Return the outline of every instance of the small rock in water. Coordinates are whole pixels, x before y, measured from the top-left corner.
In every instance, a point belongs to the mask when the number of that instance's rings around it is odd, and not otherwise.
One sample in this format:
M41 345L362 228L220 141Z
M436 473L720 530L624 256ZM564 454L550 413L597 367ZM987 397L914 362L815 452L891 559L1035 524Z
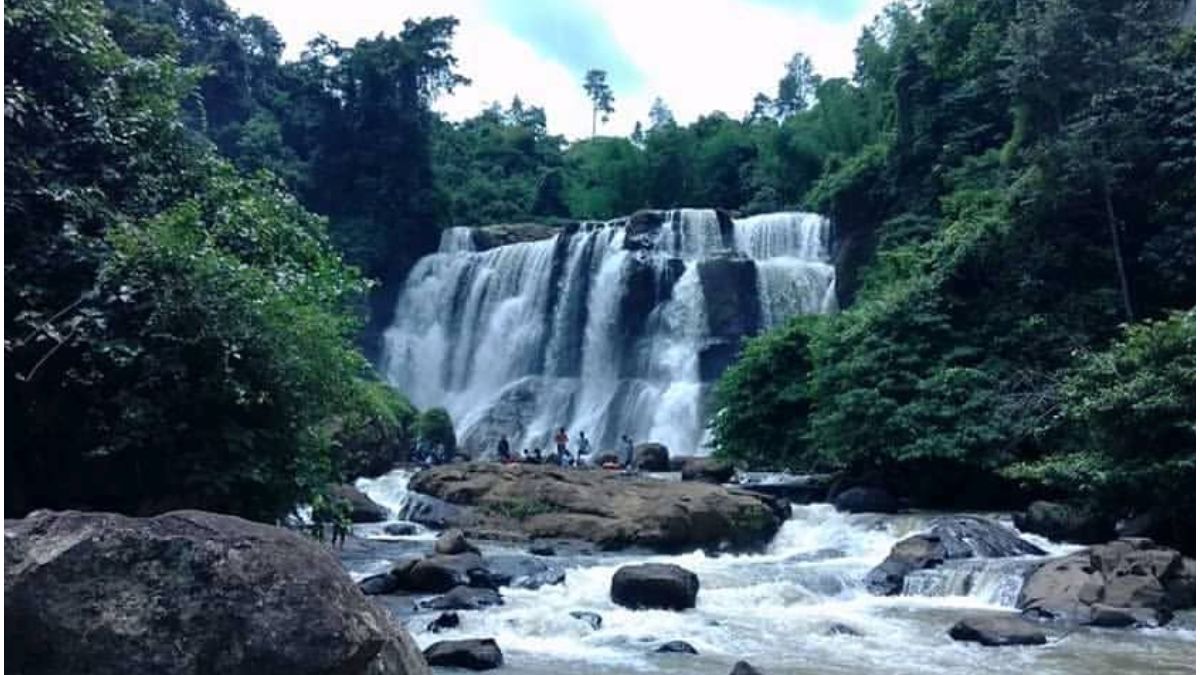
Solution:
M429 632L437 633L442 630L459 627L460 623L460 617L456 612L451 611L447 612L443 612L434 620L427 624L426 629Z
M444 610L478 610L504 604L502 597L494 590L486 588L475 588L464 586L458 586L445 594L422 602L421 607L425 609Z
M385 525L383 529L384 533L391 536L407 536L416 534L417 530L417 526L413 523L405 522L396 522Z
M985 646L1041 645L1047 642L1045 633L1036 626L1016 616L982 616L964 618L955 624L947 633L953 640L977 642Z
M380 595L392 593L399 588L399 580L389 572L378 574L367 577L358 582L358 586L365 595Z
M761 671L745 661L738 661L734 666L729 675L764 675Z
M435 553L443 555L455 555L463 553L479 553L479 549L468 542L462 531L457 529L453 529L445 532L439 536L435 543L434 548Z
M494 639L487 638L436 642L424 650L425 659L430 666L441 667L461 668L478 671L494 669L503 665L503 655Z
M887 491L879 488L865 487L853 487L838 494L834 500L834 505L838 511L853 513L863 513L867 512L882 513L896 513L898 509L898 504L895 498Z
M843 635L848 636L860 637L864 636L864 633L852 627L842 623L832 623L827 629L825 633L826 635L833 636Z
M593 630L599 630L602 624L602 618L598 613L583 611L572 611L569 615L573 618L581 620L589 624Z
M682 610L695 607L699 584L698 577L692 572L674 564L646 563L620 567L611 580L610 597L614 603L632 609L659 609Z
M673 653L694 654L698 653L695 648L686 641L676 640L664 643L654 650L657 653Z
M556 552L554 547L549 545L535 545L528 548L529 552L533 555L548 557L556 556Z

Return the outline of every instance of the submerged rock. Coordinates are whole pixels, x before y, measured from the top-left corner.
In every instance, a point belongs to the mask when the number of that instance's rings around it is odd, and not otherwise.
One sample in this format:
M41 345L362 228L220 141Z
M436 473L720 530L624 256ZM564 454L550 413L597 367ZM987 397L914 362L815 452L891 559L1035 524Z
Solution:
M698 654L697 650L688 642L680 640L673 640L660 645L653 651L656 653L670 653L691 654L693 655Z
M437 633L448 629L457 628L460 624L460 617L455 611L448 611L440 614L432 621L427 624L426 629L427 632Z
M599 630L602 625L602 618L598 613L583 611L573 611L569 613L571 617L585 622L594 630Z
M698 577L692 572L674 564L646 563L620 567L613 576L610 589L610 597L615 604L634 609L660 609L681 610L694 608L699 587Z
M972 558L996 558L1023 555L1042 555L1044 551L1022 539L1000 524L988 519L974 516L948 516L934 519L928 532L907 537L894 545L888 557L869 572L866 579L868 590L875 595L896 595L904 588L904 578L913 571L941 566L945 561Z
M1178 551L1156 545L1147 539L1122 539L1105 544L1092 546L1078 552L1046 562L1036 568L1023 585L1018 600L1018 608L1036 617L1073 623L1112 626L1138 625L1143 626L1163 625L1171 620L1172 610L1194 607L1195 568L1193 563L1189 565Z
M999 615L1001 616L988 616L968 617L959 621L949 629L948 633L951 638L958 641L974 641L986 646L1036 645L1046 644L1046 634L1035 625L1015 616Z
M387 508L373 501L365 494L351 485L330 485L328 490L331 498L345 500L350 506L350 520L355 523L367 523L382 522L390 519L392 515Z
M1014 514L1013 519L1014 524L1019 530L1041 535L1053 540L1089 544L1094 544L1112 540L1114 533L1115 521L1080 506L1046 501L1035 501L1023 512Z
M853 487L838 494L834 499L834 504L838 511L853 513L896 513L899 506L897 500L887 491L881 488L869 487Z
M831 636L844 636L863 637L864 633L855 628L842 623L835 622L826 629L825 634Z
M424 657L430 666L457 668L479 671L500 668L503 664L503 654L494 639L486 638L435 642L424 650Z
M503 599L497 591L489 588L475 588L464 586L458 586L443 595L421 602L421 608L435 610L479 610L504 604Z
M6 669L26 675L85 673L100 675L189 675L202 672L238 674L429 673L410 637L358 591L329 550L294 532L233 517L197 511L177 511L150 518L134 518L105 513L38 511L21 520L5 521L5 567Z
M704 548L742 550L759 548L771 539L788 513L788 506L763 495L697 482L670 482L606 471L572 469L535 465L467 464L436 467L420 471L410 481L410 490L453 504L461 513L460 521L453 524L503 531L515 531L528 538L550 540L567 539L584 540L608 550L637 546L670 553Z
M704 457L688 458L683 462L681 472L681 481L698 481L719 484L725 483L731 480L735 473L733 465L726 461L714 458Z
M543 586L561 584L565 578L565 572L562 567L533 557L517 554L501 554L485 557L485 564L491 576L498 586L507 586L533 590Z
M761 671L745 661L737 661L728 675L764 675Z
M418 528L416 524L408 522L398 522L396 523L389 523L384 526L383 530L385 534L393 536L407 536L417 534Z

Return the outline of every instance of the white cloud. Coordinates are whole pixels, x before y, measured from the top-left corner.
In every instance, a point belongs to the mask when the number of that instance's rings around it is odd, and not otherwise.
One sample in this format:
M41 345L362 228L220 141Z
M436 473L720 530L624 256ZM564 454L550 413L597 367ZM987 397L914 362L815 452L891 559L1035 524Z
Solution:
M739 119L749 108L756 92L772 93L787 61L798 49L807 53L823 76L847 76L853 71L853 47L862 26L881 10L888 0L869 0L853 21L837 24L798 10L787 10L740 0L691 0L685 3L662 0L590 0L629 59L645 76L635 91L617 81L611 82L616 94L616 115L600 132L627 135L638 120L644 121L654 95L663 96L682 124L717 109ZM494 99L506 104L514 94L546 109L551 131L574 139L590 135L591 107L581 86L583 76L539 54L537 48L512 34L487 14L481 0L342 0L338 2L298 2L283 0L230 0L239 12L260 14L275 24L288 44L288 57L297 56L305 42L322 32L346 45L360 38L397 32L406 18L453 14L461 21L453 46L460 70L474 82L437 102L436 108L455 120L473 115Z

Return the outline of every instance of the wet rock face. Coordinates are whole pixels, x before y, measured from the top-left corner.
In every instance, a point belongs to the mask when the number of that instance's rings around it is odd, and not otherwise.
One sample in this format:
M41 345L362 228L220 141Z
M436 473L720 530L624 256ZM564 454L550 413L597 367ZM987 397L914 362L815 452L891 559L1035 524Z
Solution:
M699 263L697 269L704 297L710 335L719 338L738 338L756 333L761 325L761 314L757 286L757 269L752 259L729 257L707 259Z
M1023 512L1018 513L1013 516L1014 525L1021 531L1042 535L1052 540L1088 544L1095 544L1111 540L1114 534L1115 524L1112 520L1081 507L1068 504L1044 501L1035 501Z
M670 470L669 461L669 452L665 445L650 442L638 444L634 449L633 465L640 470L661 472Z
M688 642L680 640L673 640L660 645L653 651L656 653L663 653L686 654L693 655L698 654L697 650Z
M899 504L896 499L887 491L881 488L869 487L853 487L838 494L834 500L835 508L840 511L851 513L897 513Z
M461 512L461 521L450 525L510 533L522 538L583 540L607 550L638 546L669 553L699 549L753 550L770 541L788 514L785 508L769 497L698 482L669 482L599 470L566 469L536 465L488 464L445 465L421 471L410 480L410 490L451 504Z
M733 478L735 470L731 463L718 459L705 457L689 458L684 462L681 472L681 481L697 481L718 484L726 483Z
M1178 551L1156 545L1147 539L1122 539L1105 544L1092 546L1082 551L1046 562L1034 570L1023 586L1018 601L1018 608L1036 617L1082 624L1109 626L1160 626L1170 621L1173 610L1195 607L1195 562L1184 559Z
M459 586L442 595L422 602L420 607L431 610L479 610L504 604L503 599L497 591L489 588L472 588L465 586Z
M477 671L489 670L501 667L504 661L502 652L493 638L464 640L442 641L430 645L424 652L424 656L429 665L437 667L459 668Z
M699 588L699 578L692 572L677 565L669 564L648 563L620 567L613 576L609 595L614 603L633 609L667 609L679 611L694 607Z
M957 622L947 633L956 641L968 641L977 642L986 646L1040 645L1047 642L1046 634L1035 625L1018 617L1004 615L990 616L968 617Z
M27 675L85 673L100 675L190 675L209 672L237 674L428 673L428 669L409 637L361 594L328 550L296 533L234 517L195 511L177 511L150 518L130 518L114 514L40 511L5 525L6 668Z
M1023 555L1042 555L1044 551L1025 541L998 523L984 518L969 516L954 516L935 519L928 532L907 537L896 544L884 562L872 569L866 578L868 590L875 595L896 595L902 591L905 577L912 571L937 567L949 560L973 558L996 558Z
M482 251L510 244L536 241L551 238L559 232L559 228L553 226L534 223L517 223L513 224L497 224L474 228L472 232L472 243L476 250Z
M352 485L330 485L329 490L330 497L334 499L342 499L349 503L351 509L350 514L351 521L355 523L367 523L382 522L390 519L391 515L387 508L375 502Z

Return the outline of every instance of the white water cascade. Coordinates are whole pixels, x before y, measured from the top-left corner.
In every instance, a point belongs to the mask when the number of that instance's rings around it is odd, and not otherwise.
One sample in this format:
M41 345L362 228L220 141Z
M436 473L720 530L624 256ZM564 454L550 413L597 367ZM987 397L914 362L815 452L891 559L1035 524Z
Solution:
M614 449L621 435L662 442L678 454L703 454L707 386L735 358L742 338L801 314L835 311L834 268L830 263L831 227L823 217L805 213L774 213L732 220L711 209L683 209L565 229L553 238L480 250L472 230L457 227L444 231L439 252L421 259L412 270L398 301L395 324L386 332L383 367L388 378L420 407L445 406L454 418L460 445L478 455L506 435L516 449L549 446L553 430L564 425L573 436L583 430L597 449Z

